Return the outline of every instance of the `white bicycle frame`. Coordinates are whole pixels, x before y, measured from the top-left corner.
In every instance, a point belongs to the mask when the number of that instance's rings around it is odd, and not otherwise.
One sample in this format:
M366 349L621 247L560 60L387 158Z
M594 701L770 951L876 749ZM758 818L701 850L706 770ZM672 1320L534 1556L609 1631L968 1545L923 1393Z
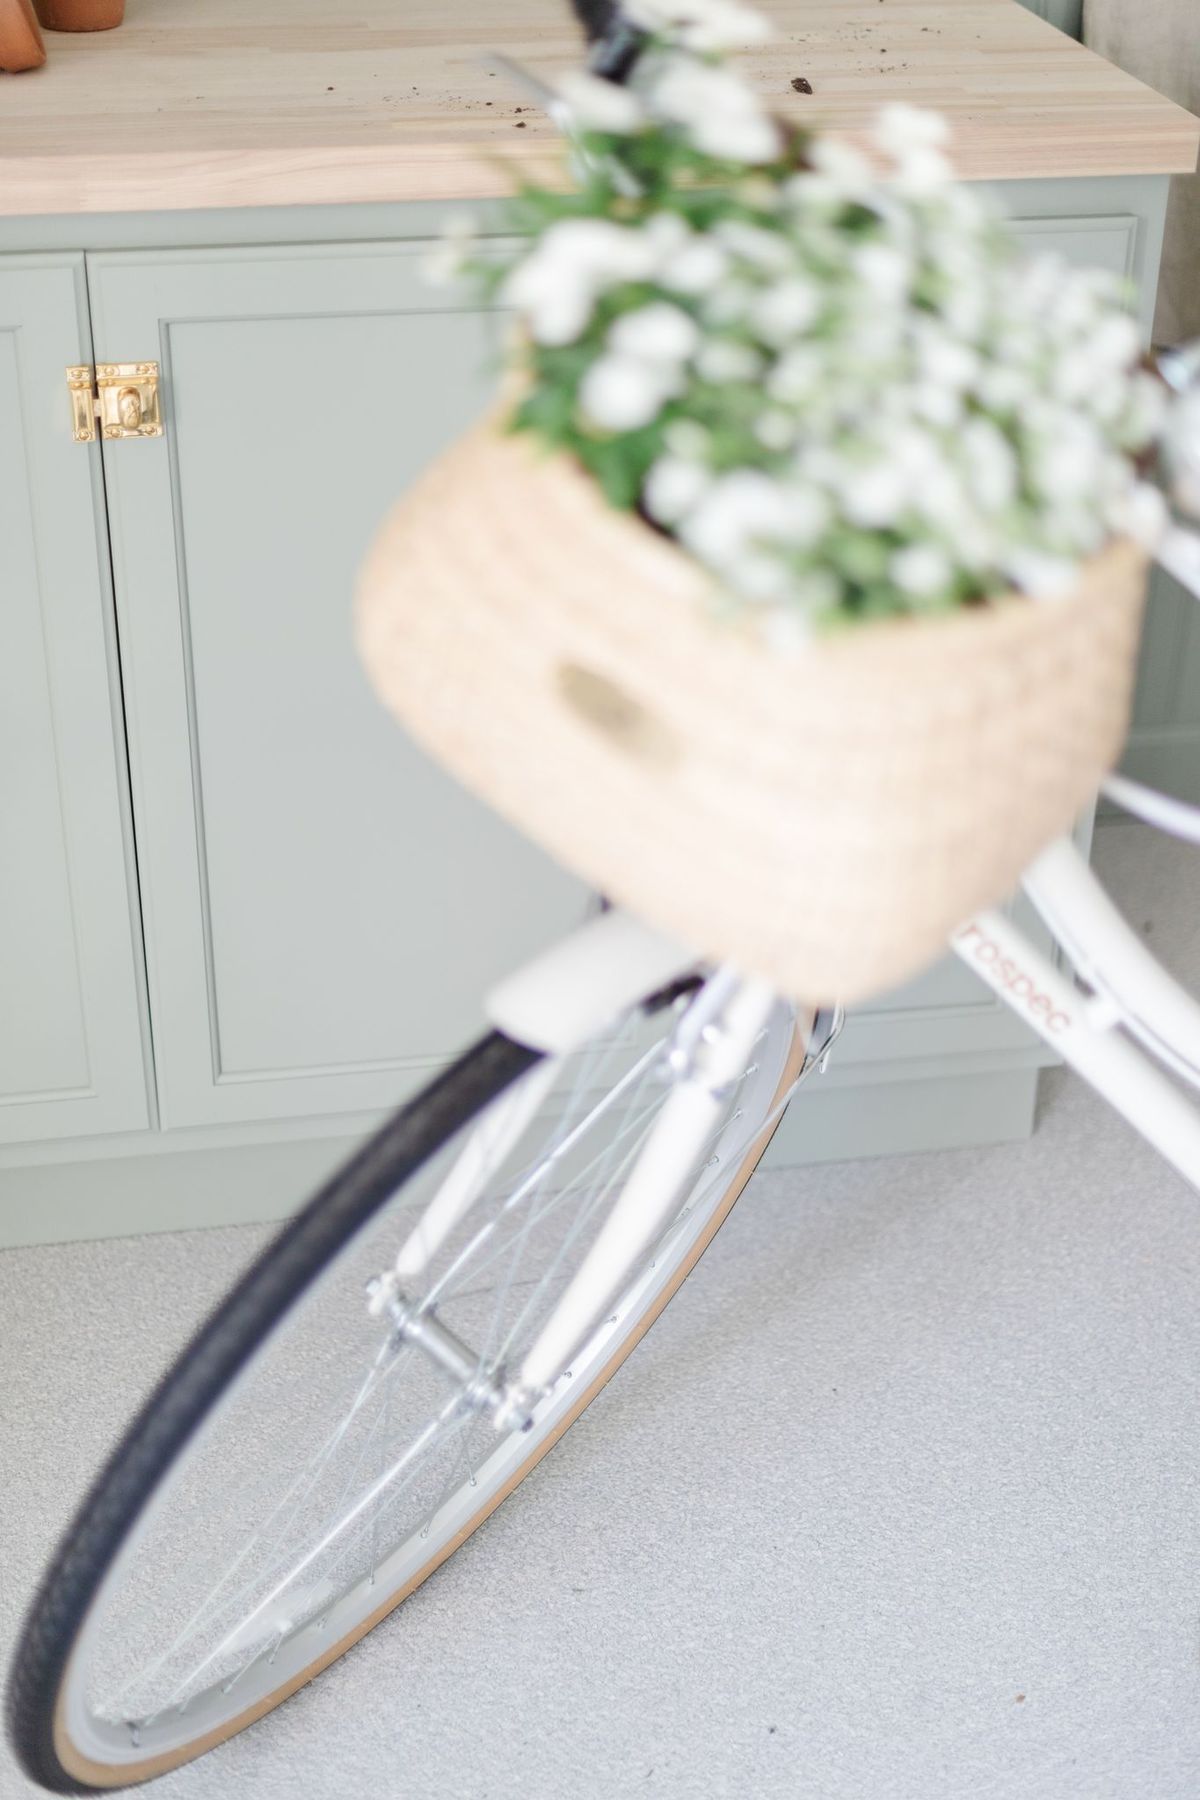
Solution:
M1021 882L1074 972L1065 972L1000 911L983 911L965 922L950 940L957 954L1194 1185L1200 1189L1200 1111L1180 1090L1179 1079L1200 1089L1200 1005L1159 963L1120 914L1071 840L1062 838L1044 850ZM710 975L669 1040L664 1061L674 1083L649 1138L580 1268L492 1410L499 1427L526 1421L557 1381L585 1334L678 1208L732 1083L744 1069L779 998L766 984L723 966ZM440 1244L478 1198L490 1169L511 1149L556 1081L563 1057L629 1007L696 968L695 954L618 909L601 914L501 984L487 1001L488 1017L510 1037L545 1054L539 1069L485 1112L378 1292L377 1305L395 1307L403 1286L417 1279ZM1200 845L1200 810L1114 775L1103 788L1120 806L1153 824ZM1159 560L1200 599L1200 535L1172 527L1158 549ZM808 1051L798 1080L823 1061L830 1034L817 1041L812 1013L802 1024ZM449 1343L440 1358L455 1367L460 1348ZM776 1104L775 1119L787 1104L791 1090Z
M1073 981L1005 916L992 910L968 920L951 938L952 949L1188 1179L1200 1188L1200 1117L1162 1068L1200 1088L1200 1007L1150 954L1121 917L1070 840L1053 843L1027 871L1022 884L1076 972ZM491 995L487 1014L508 1036L546 1053L541 1072L487 1109L450 1174L376 1289L374 1306L404 1320L402 1285L420 1276L433 1252L479 1196L489 1168L516 1142L556 1079L560 1058L625 1008L695 967L695 957L622 912L607 913L512 977ZM685 1018L699 1017L688 1042L671 1047L677 1083L593 1246L493 1414L499 1426L524 1418L561 1373L574 1347L678 1204L727 1085L743 1067L777 998L765 985L719 968ZM1169 427L1162 444L1174 498L1200 513L1200 340L1158 357L1158 372L1179 398L1174 439ZM1105 787L1118 803L1161 827L1200 843L1200 811L1115 777ZM1200 599L1200 534L1171 527L1156 550L1160 563ZM557 98L531 73L499 57L498 62L542 102L559 129L570 130ZM446 1344L442 1360L455 1367L460 1346Z
M1162 966L1119 912L1073 843L1066 838L1050 845L1026 872L1021 884L1075 972L1072 981L1006 917L992 910L967 921L951 939L956 953L1190 1181L1200 1188L1200 1113L1179 1089L1180 1080L1200 1089L1200 1005ZM1200 810L1118 775L1105 782L1102 791L1127 812L1186 841L1200 844ZM1200 599L1200 534L1172 527L1157 550L1159 562Z

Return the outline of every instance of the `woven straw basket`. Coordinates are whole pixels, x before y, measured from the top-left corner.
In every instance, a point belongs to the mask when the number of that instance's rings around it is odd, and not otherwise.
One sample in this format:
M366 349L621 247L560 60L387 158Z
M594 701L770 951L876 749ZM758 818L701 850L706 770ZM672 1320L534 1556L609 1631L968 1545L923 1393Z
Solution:
M715 621L703 571L634 516L613 512L578 466L501 432L493 418L462 439L409 490L384 527L362 575L356 623L359 647L376 690L414 737L476 793L594 886L705 955L727 958L807 1001L855 1000L901 981L935 958L965 915L1008 894L1037 850L1069 825L1115 760L1124 739L1144 592L1144 556L1118 541L1087 568L1076 592L1048 603L1014 598L920 622L889 621L821 640L793 655L772 654L749 629Z

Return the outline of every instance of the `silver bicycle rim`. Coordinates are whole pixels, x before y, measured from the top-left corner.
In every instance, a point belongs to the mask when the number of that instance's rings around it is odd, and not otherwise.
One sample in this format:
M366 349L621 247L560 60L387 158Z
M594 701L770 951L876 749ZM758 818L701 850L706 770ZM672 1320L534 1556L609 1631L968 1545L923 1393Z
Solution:
M519 1475L654 1308L719 1207L771 1114L792 1040L791 1009L775 1008L715 1135L701 1149L699 1172L666 1233L537 1408L529 1431L498 1434L487 1420L462 1412L462 1395L410 1347L386 1351L386 1328L373 1320L364 1339L356 1327L367 1317L361 1274L383 1268L428 1194L412 1182L378 1218L353 1238L243 1370L160 1485L101 1585L75 1643L58 1706L59 1726L77 1757L115 1773L178 1752L256 1711L421 1577ZM553 1121L538 1117L490 1203L482 1201L462 1230L470 1255L456 1238L445 1251L445 1266L457 1266L456 1286L439 1270L439 1314L453 1323L451 1300L477 1318L496 1309L492 1340L519 1345L555 1302L670 1090L661 1062L670 1020L656 1023L649 1046L627 1030L570 1058L548 1105ZM331 1522L353 1515L316 1560L304 1561L331 1523L263 1541L221 1552L197 1583L163 1593L145 1568L181 1569L180 1558L167 1552L191 1506L212 1504L211 1471L227 1467L230 1441L246 1446L240 1411L257 1392L257 1416L287 1360L286 1333L332 1297L355 1310L355 1339L375 1347L347 1385L344 1370L332 1370L334 1389L348 1386L352 1400L313 1436L322 1448L334 1440L341 1460L321 1462L318 1482L339 1484L353 1455L344 1505ZM398 1399L395 1371L416 1385L421 1424L392 1441L388 1427ZM534 1233L552 1217L575 1253L529 1271ZM280 1458L281 1468L300 1469L283 1493L311 1478L314 1460ZM462 1143L465 1131L431 1162L429 1180ZM360 1439L375 1434L377 1462L364 1465ZM521 1190L535 1202L524 1214L506 1203ZM500 1261L508 1272L488 1285L478 1279ZM564 1141L580 1167L562 1177ZM536 1307L520 1296L522 1283L540 1293ZM208 1581L213 1563L227 1577L224 1588ZM546 1169L558 1170L559 1188L538 1180ZM603 1135L603 1152L586 1143L589 1130ZM274 1454L254 1440L255 1459Z

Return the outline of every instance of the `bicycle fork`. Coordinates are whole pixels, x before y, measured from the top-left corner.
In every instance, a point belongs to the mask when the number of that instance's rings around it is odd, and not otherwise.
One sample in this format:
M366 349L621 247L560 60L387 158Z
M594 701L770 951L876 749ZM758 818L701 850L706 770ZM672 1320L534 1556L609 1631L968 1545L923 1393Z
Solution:
M543 1052L544 1060L517 1087L493 1103L471 1132L458 1157L388 1270L368 1285L369 1309L389 1323L397 1339L422 1350L463 1390L464 1404L490 1416L498 1429L526 1429L586 1334L620 1290L629 1272L674 1215L722 1116L730 1085L743 1075L778 997L769 984L720 966L690 999L665 1047L646 1053L659 1059L672 1090L584 1260L512 1376L503 1368L491 1368L437 1317L436 1286L420 1302L410 1298L440 1247L479 1199L489 1176L502 1165L555 1085L569 1052L649 993L668 986L695 967L695 955L616 908L594 918L500 985L487 1002L488 1017L508 1036ZM825 1057L842 1020L838 1011L807 1020L809 1052L800 1075ZM511 1200L545 1179L545 1164L521 1180ZM550 1155L553 1161L569 1156L576 1133L569 1133ZM622 1087L644 1073L645 1058L625 1076ZM618 1099L619 1089L597 1102L602 1108Z

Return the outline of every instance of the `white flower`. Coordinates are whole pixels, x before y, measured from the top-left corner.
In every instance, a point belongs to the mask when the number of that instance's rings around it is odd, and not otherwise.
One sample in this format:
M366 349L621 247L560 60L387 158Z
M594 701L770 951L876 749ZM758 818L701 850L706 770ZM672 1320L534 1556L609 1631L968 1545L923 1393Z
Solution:
M587 218L559 220L542 235L532 252L511 270L501 288L501 300L524 314L534 340L556 346L574 341L590 320L596 298L605 288L625 280L643 278L654 272L655 249L642 232L626 228L608 220Z
M666 448L672 455L686 460L701 461L707 457L711 447L711 436L707 429L693 419L677 419L671 421L664 430L663 439Z
M812 324L822 311L822 300L819 290L812 282L801 277L792 277L768 286L753 302L748 313L749 322L760 337L771 346L781 347Z
M759 103L742 78L728 68L718 67L681 55L668 55L651 65L652 77L647 99L654 112L662 119L687 126L699 124L707 115L715 112L729 116L753 115L760 111Z
M653 463L643 484L642 500L651 517L663 524L673 525L698 504L710 485L712 473L701 464L675 455L663 455Z
M907 507L910 497L910 482L908 472L893 459L882 459L872 463L848 466L843 473L840 497L847 517L854 523L868 527L886 527L894 524Z
M570 218L557 221L548 228L539 241L535 256L545 256L568 272L575 271L610 282L644 277L653 272L656 248L641 231L625 227L607 219L591 218Z
M509 274L503 288L523 342L572 343L590 326L577 418L597 433L637 432L659 418L663 445L642 482L641 505L757 619L768 643L787 648L873 583L894 611L918 614L971 590L998 594L1007 585L1045 599L1074 585L1080 562L1117 533L1153 545L1165 522L1163 501L1138 481L1132 456L1152 441L1162 405L1162 387L1138 369L1138 332L1113 281L1048 262L1023 265L1007 229L950 176L944 122L905 106L883 112L873 135L884 164L839 140L817 140L810 171L731 171L729 180L666 197L659 211L632 224L647 203L617 182L612 216L559 218ZM732 72L678 47L679 35L728 28L729 0L629 0L653 25L657 41L639 63L636 99L595 80L573 87L581 120L594 104L651 133L665 125L712 154L743 162L779 151L780 137L755 93ZM1200 415L1184 445L1164 444L1164 461L1200 495ZM746 433L745 467L718 473L727 420ZM534 364L538 379L563 381L548 357ZM703 408L705 418L660 419L667 402L671 413Z
M786 178L782 190L785 200L806 231L814 231L819 223L826 222L844 207L847 196L837 183L811 169Z
M703 560L722 566L742 556L750 543L765 536L782 536L789 523L789 504L784 488L767 474L751 469L738 469L716 478L699 504L684 520L679 533L685 543Z
M1149 552L1155 551L1167 529L1170 522L1169 510L1162 494L1156 487L1144 482L1136 482L1113 502L1109 509L1107 522L1113 530L1132 538Z
M579 388L579 405L586 419L603 430L617 432L635 430L657 417L665 400L680 390L681 382L675 366L649 362L640 358L609 353L601 357L587 371Z
M794 465L797 477L821 490L825 490L837 497L845 475L845 466L841 458L824 443L812 439L806 435L801 441L801 447L795 459Z
M925 463L912 465L913 478L910 497L913 510L939 534L952 534L969 505L962 477L946 456L935 451Z
M1141 348L1141 333L1137 322L1128 312L1111 313L1096 325L1091 335L1088 347L1097 365L1101 367L1121 369L1127 368L1137 361Z
M980 400L991 411L1003 414L1017 409L1027 393L1026 378L1020 370L1002 362L997 362L983 368L976 383L976 391Z
M756 469L737 469L717 478L679 527L680 538L700 559L725 570L745 556L751 548L771 541L790 546L806 546L814 542L827 527L830 515L827 502L817 490L800 484L780 482Z
M785 563L766 552L758 551L749 553L739 558L727 572L730 582L745 596L759 602L767 602L781 599L788 591L790 584L790 573Z
M940 114L901 102L896 102L883 106L872 129L873 140L888 155L899 159L915 149L941 149L948 142L950 133L948 123Z
M1097 516L1089 500L1083 500L1072 508L1057 508L1047 534L1047 547L1057 554L1063 554L1071 558L1096 553L1111 534L1111 528L1102 516Z
M725 254L717 245L706 238L697 238L665 264L661 278L664 285L676 292L692 295L702 293L714 287L721 279L728 267L728 260Z
M986 569L990 572L995 566L1002 540L1000 533L978 515L960 508L946 527L945 536L962 566L971 571Z
M1073 339L1093 331L1099 320L1099 307L1091 289L1075 279L1059 284L1046 311L1045 325L1064 339Z
M793 414L780 410L767 410L760 414L754 422L754 435L768 449L782 451L791 448L797 439L798 423Z
M768 373L765 384L767 393L777 403L794 405L809 396L822 381L827 372L821 353L814 347L805 345L791 347L780 356Z
M999 512L1011 505L1016 497L1018 482L1017 459L1010 443L992 421L977 416L969 422L962 433L961 446L967 482L981 506L989 513Z
M561 76L555 83L556 89L567 108L572 122L580 128L618 135L625 135L637 131L645 122L645 113L639 101L628 88L583 71L572 71Z
M981 334L987 314L987 295L981 286L964 284L951 292L943 303L943 314L948 328L960 337L966 339L975 339Z
M829 528L832 514L830 503L824 494L814 485L793 480L783 487L786 510L785 522L779 534L783 541L794 546L810 546Z
M714 157L754 163L768 162L780 153L781 141L778 129L764 113L753 91L733 72L681 56L670 56L656 65L647 94L647 103L658 117L686 127L694 145Z
M1064 411L1055 418L1049 430L1032 444L1028 464L1031 477L1042 497L1053 506L1069 505L1093 491L1098 477L1102 448L1100 437L1092 425L1077 413Z
M780 232L738 219L720 220L713 228L713 235L724 248L756 268L775 273L781 273L790 269L794 262L794 252L787 240Z
M571 286L559 285L518 301L511 284L506 283L501 295L508 303L522 306L530 334L535 341L550 346L561 346L575 342L590 322L594 305L594 293L589 285L578 283Z
M716 159L753 164L763 164L774 161L782 152L782 141L778 129L769 118L762 114L727 115L713 114L692 125L690 134L696 147Z
M922 332L918 346L918 355L923 378L942 386L961 390L970 386L978 377L980 370L980 358L973 349L945 333L944 328L927 328Z
M653 34L669 36L689 48L702 51L716 51L766 41L774 34L770 21L760 14L731 0L625 0L621 10L632 23Z
M1118 421L1124 410L1128 396L1127 380L1120 374L1114 373L1092 384L1084 395L1084 402L1093 416L1105 427L1111 427Z
M1126 441L1140 446L1159 434L1167 423L1173 434L1183 427L1181 414L1178 423L1168 421L1168 396L1163 383L1154 375L1140 371L1130 381L1128 406L1124 423Z
M913 148L897 161L894 183L897 190L912 199L922 199L940 194L953 179L953 166L938 150L930 148Z
M723 383L755 380L763 368L762 357L751 347L729 339L711 338L703 343L694 359L697 373L705 380L714 383Z
M733 276L722 281L705 297L702 310L705 317L710 323L725 324L743 319L757 291L748 283Z
M878 184L876 172L868 158L854 146L838 138L821 136L817 138L808 149L807 160L841 196L854 197ZM802 204L812 196L811 177L802 173L788 180L787 197Z
M923 382L913 393L913 409L922 420L929 424L949 430L960 422L964 409L961 395L950 387L940 386L932 382Z
M425 279L433 285L449 285L459 279L469 258L476 246L477 222L470 213L455 213L445 220L439 238L422 259L421 268Z
M887 307L874 303L868 312L848 311L843 324L842 346L849 359L848 368L863 370L868 364L890 362L896 358L903 346L904 314L900 309Z
M660 273L660 279L669 271L674 260L691 248L703 243L703 239L697 239L684 219L677 213L668 210L655 213L645 220L640 228L643 236L652 247Z
M699 328L688 313L666 301L651 303L622 314L614 322L607 335L607 345L613 351L649 360L676 364L684 362L696 348L700 340Z
M1085 343L1064 350L1056 360L1051 379L1055 395L1070 405L1085 401L1097 385L1098 369Z
M1053 303L1064 281L1069 281L1071 277L1065 258L1056 252L1044 252L1024 258L1010 281L1007 298L1009 314L1035 320L1044 316Z
M894 583L905 592L915 596L928 597L944 593L950 585L953 573L951 562L942 550L929 543L913 543L896 552L889 562L889 573Z
M873 242L864 245L852 254L851 263L852 272L866 287L877 302L887 306L896 306L907 294L912 279L912 269L908 258L889 244Z
M1025 548L1007 550L1001 560L1005 572L1017 586L1036 599L1056 600L1072 590L1078 580L1078 565L1068 559Z

